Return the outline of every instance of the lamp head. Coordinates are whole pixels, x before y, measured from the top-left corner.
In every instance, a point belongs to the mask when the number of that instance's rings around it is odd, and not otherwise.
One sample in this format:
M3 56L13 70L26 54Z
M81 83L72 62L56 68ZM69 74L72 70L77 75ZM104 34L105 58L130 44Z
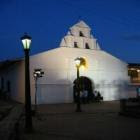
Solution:
M43 77L44 73L42 70L43 69L34 69L34 73L33 74L35 78Z
M85 65L86 62L84 58L80 57L79 57L75 59L75 63L76 67L86 66Z
M80 66L80 62L81 63L79 58L76 58L75 60L75 64L78 68Z
M22 45L23 43L24 50L29 50L30 48L31 41L31 37L29 35L28 36L26 32L24 35L24 36L21 37Z

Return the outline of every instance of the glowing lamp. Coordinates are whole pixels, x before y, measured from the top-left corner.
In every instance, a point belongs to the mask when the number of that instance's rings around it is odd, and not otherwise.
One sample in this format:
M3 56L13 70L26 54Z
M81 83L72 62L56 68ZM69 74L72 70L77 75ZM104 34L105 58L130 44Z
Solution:
M78 68L80 65L80 61L78 57L76 60L75 58L75 63Z
M79 57L75 59L75 63L76 67L86 66L85 65L85 59L81 57Z
M31 37L29 35L25 34L22 38L21 36L22 45L23 43L24 50L29 50L30 48L31 41Z

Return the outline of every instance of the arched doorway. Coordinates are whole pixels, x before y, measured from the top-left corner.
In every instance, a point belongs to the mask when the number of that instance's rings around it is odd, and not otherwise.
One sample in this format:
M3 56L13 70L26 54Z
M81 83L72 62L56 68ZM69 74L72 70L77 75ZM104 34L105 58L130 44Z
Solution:
M80 76L79 81L79 85L80 91L87 91L87 99L88 101L92 98L93 94L93 88L94 88L92 84L92 82L89 78L84 76ZM78 84L77 79L75 79L73 83L74 84L73 89L73 94L74 102L76 102L77 94L76 96L77 88L77 82Z

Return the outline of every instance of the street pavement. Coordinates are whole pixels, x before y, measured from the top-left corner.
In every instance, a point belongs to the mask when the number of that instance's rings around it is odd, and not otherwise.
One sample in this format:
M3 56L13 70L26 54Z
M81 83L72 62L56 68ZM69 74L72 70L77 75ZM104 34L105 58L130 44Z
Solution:
M21 140L140 140L140 119L127 117L119 115L120 106L118 101L114 101L112 102L106 102L96 103L84 104L80 107L82 107L82 112L75 112L76 108L76 104L66 104L44 105L39 105L38 108L38 114L34 117L33 118L33 125L34 129L33 133L29 134L24 133L24 117L21 119L20 124L20 129L19 133L20 137Z

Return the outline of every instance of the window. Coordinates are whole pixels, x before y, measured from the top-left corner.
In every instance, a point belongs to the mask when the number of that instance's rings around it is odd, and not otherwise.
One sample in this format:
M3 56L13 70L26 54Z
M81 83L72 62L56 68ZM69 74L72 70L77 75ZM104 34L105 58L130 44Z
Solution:
M74 48L78 48L78 46L77 42L74 42Z
M80 31L79 34L79 36L84 37L84 35L82 31Z
M91 49L90 48L88 44L87 42L85 45L86 50L87 49Z
M130 76L131 83L140 83L140 77L139 72L139 68L135 67L133 67L129 66L128 71L128 76Z

